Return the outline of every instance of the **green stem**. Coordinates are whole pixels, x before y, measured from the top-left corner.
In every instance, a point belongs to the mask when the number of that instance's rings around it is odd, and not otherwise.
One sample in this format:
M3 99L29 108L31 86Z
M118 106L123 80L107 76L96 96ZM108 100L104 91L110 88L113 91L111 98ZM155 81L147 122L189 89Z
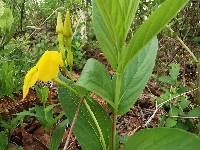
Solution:
M64 82L58 78L55 78L54 81L61 85L65 87L75 94L76 95L80 97L81 97L77 91L69 86L69 85Z
M198 63L198 59L196 58L194 54L190 49L183 41L178 35L175 36L177 39L181 44L188 52L192 57L194 59L195 63ZM167 27L173 34L174 32L168 25Z
M116 139L115 136L116 138L116 126L117 118L117 114L115 110L113 113L113 117L112 120L113 118L112 127L112 150L115 150L116 142L115 143Z
M70 65L69 77L72 81L73 79L72 66Z
M112 133L112 150L115 150L116 142L116 138L115 140L116 134L116 129L117 115L117 111L119 103L120 98L121 84L122 77L120 73L117 73L117 76L115 90L115 97L114 101L115 107L116 108L113 113L113 118Z

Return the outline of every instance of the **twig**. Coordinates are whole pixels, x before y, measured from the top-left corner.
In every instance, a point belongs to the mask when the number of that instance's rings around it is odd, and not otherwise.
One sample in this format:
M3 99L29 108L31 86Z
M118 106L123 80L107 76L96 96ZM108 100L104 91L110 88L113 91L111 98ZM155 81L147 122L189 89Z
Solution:
M168 102L181 96L183 96L187 94L191 93L199 89L197 88L192 90L191 90L187 92L185 92L181 94L171 98L163 102L158 105L157 106L157 101L156 104L156 108L153 114L147 121L144 126L147 127L152 120L155 116L157 112L162 106Z
M185 48L192 57L196 64L197 62L198 64L198 59L197 58L194 54L190 49L183 41L178 35L175 35L175 36L177 39L181 44L183 48ZM173 34L174 32L170 26L167 26L168 30L169 29Z
M74 117L72 123L70 130L68 134L67 139L65 143L65 145L63 149L63 150L67 150L67 149L69 142L72 132L73 129L75 125L76 120L78 116L80 110L80 106L82 105L84 99L82 97L81 99L77 109Z
M197 117L191 116L167 116L171 118L175 118L188 119L200 119L200 116L195 116Z
M158 109L157 100L156 102L156 108L153 114L147 121L144 126L147 127L148 125L152 120L155 116L160 107Z
M44 25L46 21L50 18L51 18L52 15L60 9L63 9L63 7L60 7L56 9L51 13L53 14L51 14L40 24L38 28L33 31L29 36L29 38L38 30L40 30L42 25Z

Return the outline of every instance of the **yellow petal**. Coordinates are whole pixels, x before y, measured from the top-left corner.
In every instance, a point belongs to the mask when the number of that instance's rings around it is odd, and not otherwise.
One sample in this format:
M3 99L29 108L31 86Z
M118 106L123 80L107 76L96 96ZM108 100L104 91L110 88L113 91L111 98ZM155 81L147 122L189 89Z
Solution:
M30 69L26 75L24 80L23 91L23 99L26 97L29 91L29 88L33 86L36 82L38 77L38 70L36 66L34 66L34 67Z
M46 51L42 56L38 62L36 66L37 66L38 70L38 80L40 80L46 82L51 80L55 78L56 77L57 77L59 70L59 66L63 66L63 62L61 53L57 51Z

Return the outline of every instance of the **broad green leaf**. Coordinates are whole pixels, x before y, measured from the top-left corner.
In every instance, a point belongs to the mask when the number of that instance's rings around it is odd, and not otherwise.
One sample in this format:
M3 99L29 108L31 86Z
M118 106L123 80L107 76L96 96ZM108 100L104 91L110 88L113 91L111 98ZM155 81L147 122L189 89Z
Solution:
M122 8L123 17L122 20L124 21L124 25L123 23L124 27L122 29L125 31L123 32L124 34L123 40L125 40L126 37L130 28L131 24L133 23L133 19L135 16L135 14L137 10L140 0L131 0L133 1L127 0L119 0ZM119 27L120 29L122 28L120 27Z
M111 78L108 72L102 64L98 61L94 59L89 59L84 67L80 77L77 82L77 86L78 85L85 88L90 91L93 91L98 95L102 97L112 106L114 105L113 102L114 97L113 94L114 93L112 83Z
M67 121L68 120L64 120L53 132L52 136L51 137L49 148L49 150L57 150L58 149L60 144L62 140L63 135L66 127Z
M166 128L154 128L152 129L145 129L141 131L130 137L128 141L125 145L123 149L124 150L170 150L198 150L200 146L200 138L195 135L192 134L183 130L178 129Z
M12 24L14 20L12 13L12 12L9 8L5 8L4 11L3 15L0 16L0 29L2 29L6 31L10 31Z
M84 104L82 104L79 113L73 132L77 139L83 150L96 150L94 149L102 150L102 146L100 140L98 131L89 113ZM87 97L87 102L90 106L98 122L103 134L107 147L109 147L110 140L111 136L111 120L109 117L102 108L95 100L91 100ZM65 88L63 87L59 87L59 97L61 104L62 108L63 108L70 123L72 123L77 107L80 101L80 98L75 95Z
M157 38L153 38L138 54L128 65L123 76L122 80L121 93L119 109L119 114L123 114L127 112L130 108L136 101L139 95L140 95L144 88L146 84L152 73L155 62L157 52L158 48L158 43Z
M130 41L128 45L127 49L125 49L122 61L122 65L121 63L119 69L121 72L125 68L128 63L143 47L155 36L163 29L178 12L188 1L189 0L167 0L161 4L155 12L153 12L151 16L139 27Z
M93 22L96 35L99 42L104 53L104 54L114 69L116 69L120 57L120 53L124 45L125 41L128 31L133 19L139 3L139 0L130 1L128 0L106 0L108 1L100 0L94 0L93 3Z

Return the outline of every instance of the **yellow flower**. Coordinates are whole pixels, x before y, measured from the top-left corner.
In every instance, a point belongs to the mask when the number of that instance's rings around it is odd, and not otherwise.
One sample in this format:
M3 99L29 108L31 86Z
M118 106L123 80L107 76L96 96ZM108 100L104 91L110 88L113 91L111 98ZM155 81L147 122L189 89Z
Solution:
M38 80L40 80L46 82L50 80L51 80L56 77L59 71L59 66L63 66L63 62L62 58L61 53L60 53L56 51L46 51L43 55L38 62L36 66L38 69L39 74L38 76Z
M26 75L24 80L23 91L23 100L25 98L29 91L29 88L33 86L37 80L38 78L38 70L36 66L34 66L34 67L30 69Z
M46 82L53 79L57 77L59 70L59 66L63 66L63 62L62 57L60 52L54 51L46 51L42 56L36 65L37 66L35 66L29 70L25 77L24 81L23 90L23 99L27 96L29 89L29 88L35 84L37 80L42 80L40 81Z

